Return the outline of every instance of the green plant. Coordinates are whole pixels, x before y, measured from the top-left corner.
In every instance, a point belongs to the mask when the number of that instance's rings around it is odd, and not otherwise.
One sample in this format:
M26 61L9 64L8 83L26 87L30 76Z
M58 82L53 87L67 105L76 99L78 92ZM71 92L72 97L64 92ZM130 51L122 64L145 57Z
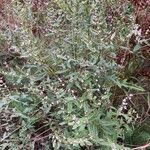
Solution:
M117 1L110 0L107 4L105 1L73 0L67 1L59 0L51 1L45 4L37 5L39 11L34 11L30 1L21 2L23 1L14 0L12 3L13 7L14 16L20 23L14 31L9 28L5 28L1 35L0 41L6 44L2 47L0 65L0 76L1 94L0 111L2 118L1 124L3 125L1 143L0 149L39 149L43 148L48 149L72 149L76 150L83 149L130 149L124 144L126 134L131 132L135 123L137 118L130 107L131 114L126 114L118 108L116 108L112 105L111 96L114 94L112 89L117 86L124 92L124 96L128 96L128 92L143 91L143 88L130 82L126 79L120 78L120 71L117 63L112 58L124 43L131 26L131 19L127 22L123 22L122 16L131 15L131 7L129 3L119 7ZM111 20L107 20L108 15L113 15ZM120 138L124 142L119 142ZM5 48L8 43L7 50ZM111 11L116 9L116 12ZM118 18L122 19L121 22Z

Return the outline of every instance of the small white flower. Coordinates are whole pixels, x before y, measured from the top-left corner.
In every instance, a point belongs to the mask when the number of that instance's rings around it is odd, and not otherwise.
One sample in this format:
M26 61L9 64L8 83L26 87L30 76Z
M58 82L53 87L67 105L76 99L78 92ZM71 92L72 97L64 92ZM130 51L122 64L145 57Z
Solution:
M4 83L2 82L4 81L0 79L0 84Z

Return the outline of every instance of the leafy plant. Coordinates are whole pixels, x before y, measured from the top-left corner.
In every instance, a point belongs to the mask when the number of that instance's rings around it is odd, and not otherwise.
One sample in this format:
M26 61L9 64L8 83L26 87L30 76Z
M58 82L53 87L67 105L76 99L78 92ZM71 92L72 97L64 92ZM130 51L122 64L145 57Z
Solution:
M136 123L137 113L131 106L127 113L112 104L112 98L116 92L114 89L119 88L123 93L123 97L128 97L129 93L133 93L137 91L144 92L143 88L133 82L130 77L126 79L119 66L113 58L125 42L131 27L132 20L123 20L130 17L132 11L130 3L124 3L120 6L120 2L112 0L107 1L79 0L75 0L65 1L61 0L49 1L41 1L33 3L30 1L24 1L14 0L11 7L6 9L12 9L14 18L19 22L14 31L10 27L5 28L5 20L0 40L1 45L0 60L0 78L1 100L0 104L1 122L2 127L0 140L1 142L0 149L19 149L61 149L65 150L94 149L121 149L131 149L126 145L128 134L132 131L134 136L134 127ZM144 138L148 139L148 133Z

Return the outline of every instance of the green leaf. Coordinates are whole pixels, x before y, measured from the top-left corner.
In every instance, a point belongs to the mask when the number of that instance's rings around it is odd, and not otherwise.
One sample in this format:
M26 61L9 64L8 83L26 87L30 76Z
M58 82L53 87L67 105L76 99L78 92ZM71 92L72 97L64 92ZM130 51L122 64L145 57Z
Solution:
M140 50L141 46L140 44L136 44L135 48L134 46L133 52L138 52L136 51Z

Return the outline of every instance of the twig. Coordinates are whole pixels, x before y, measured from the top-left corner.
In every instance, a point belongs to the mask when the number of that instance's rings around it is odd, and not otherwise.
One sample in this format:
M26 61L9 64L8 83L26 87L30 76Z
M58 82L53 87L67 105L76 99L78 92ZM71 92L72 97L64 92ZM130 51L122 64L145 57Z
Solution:
M32 139L35 143L36 142L44 139L50 137L50 135L45 135L47 136L44 136L40 138Z
M137 147L130 150L144 150L146 148L150 147L150 143L147 144L143 146Z
M21 128L21 126L19 127L13 131L1 140L0 142L2 142L6 139L17 131Z
M32 140L35 140L42 135L47 132L51 130L51 128L48 129L36 136L37 137L32 138ZM49 134L48 135L49 137Z

